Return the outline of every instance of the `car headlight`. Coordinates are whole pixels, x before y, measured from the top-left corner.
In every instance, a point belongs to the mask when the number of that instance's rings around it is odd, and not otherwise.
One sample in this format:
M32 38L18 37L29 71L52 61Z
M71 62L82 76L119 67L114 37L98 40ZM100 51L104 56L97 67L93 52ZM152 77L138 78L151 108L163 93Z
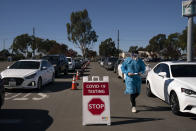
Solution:
M186 94L191 95L193 94L196 95L196 92L192 90L189 89L181 88L181 92Z
M113 63L109 62L108 61L108 65L111 65Z
M26 79L31 79L35 77L37 73L35 73L30 75L26 77L24 78Z

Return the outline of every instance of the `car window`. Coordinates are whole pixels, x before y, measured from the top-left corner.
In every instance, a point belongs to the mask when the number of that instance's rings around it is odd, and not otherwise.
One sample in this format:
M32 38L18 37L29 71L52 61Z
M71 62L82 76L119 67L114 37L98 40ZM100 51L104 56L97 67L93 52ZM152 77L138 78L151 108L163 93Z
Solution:
M46 61L47 63L47 67L51 67L52 66L50 62Z
M166 64L161 64L161 71L159 72L166 72L166 77L170 78L168 77L170 77L169 66Z
M161 64L160 64L156 66L153 71L158 74L159 72L160 74L161 68Z
M47 61L42 61L42 67L48 67Z
M43 59L50 61L51 64L58 64L59 60L59 57L57 56L44 56Z
M196 77L196 65L192 64L188 65L190 64L183 64L181 65L171 65L171 72L173 77Z
M40 65L40 62L38 61L18 61L15 63L11 66L10 65L10 69L39 69Z

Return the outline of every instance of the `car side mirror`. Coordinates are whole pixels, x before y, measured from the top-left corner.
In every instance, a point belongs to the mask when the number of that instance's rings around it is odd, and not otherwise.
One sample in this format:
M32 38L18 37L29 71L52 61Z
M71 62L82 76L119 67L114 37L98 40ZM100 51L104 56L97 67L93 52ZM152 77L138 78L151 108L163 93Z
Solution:
M164 78L166 78L167 74L166 72L161 72L159 73L158 74L158 75Z
M7 66L7 69L11 68L9 67L11 66Z
M48 68L44 66L45 67L40 68L43 70L46 70Z

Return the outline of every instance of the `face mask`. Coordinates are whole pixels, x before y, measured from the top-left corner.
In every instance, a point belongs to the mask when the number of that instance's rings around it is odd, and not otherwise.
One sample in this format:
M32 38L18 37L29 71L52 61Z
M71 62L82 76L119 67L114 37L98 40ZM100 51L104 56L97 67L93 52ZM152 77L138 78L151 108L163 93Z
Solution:
M137 61L138 59L138 55L134 55L133 54L132 59Z

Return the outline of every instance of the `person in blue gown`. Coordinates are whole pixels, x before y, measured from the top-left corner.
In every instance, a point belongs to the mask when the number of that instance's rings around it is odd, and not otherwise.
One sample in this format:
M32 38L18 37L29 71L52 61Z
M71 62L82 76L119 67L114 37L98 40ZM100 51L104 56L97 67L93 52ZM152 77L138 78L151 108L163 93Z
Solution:
M122 71L126 76L125 81L126 86L125 93L130 95L130 99L132 106L132 112L136 113L136 102L135 100L137 96L139 96L141 89L141 79L140 75L144 73L145 71L145 65L143 61L139 58L138 53L139 52L136 52L132 53L131 57L129 57L125 58L124 63L123 61L121 69Z

